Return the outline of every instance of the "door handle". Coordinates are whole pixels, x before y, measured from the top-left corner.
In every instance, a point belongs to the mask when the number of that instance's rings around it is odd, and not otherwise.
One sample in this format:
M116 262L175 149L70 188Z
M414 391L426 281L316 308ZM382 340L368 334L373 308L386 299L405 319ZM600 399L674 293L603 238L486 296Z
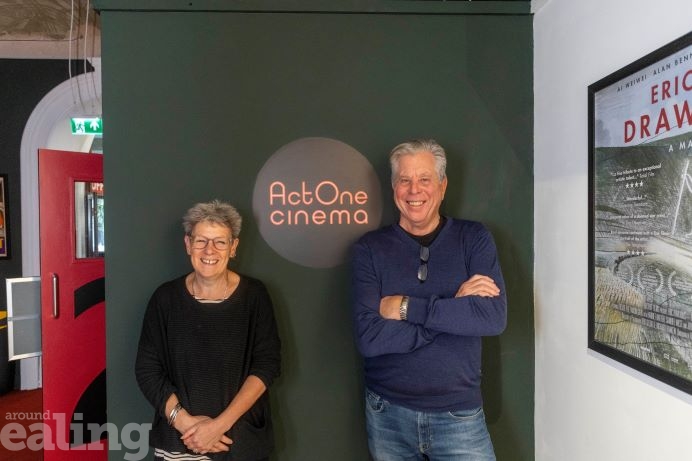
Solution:
M53 300L52 312L53 318L57 319L59 315L58 296L58 275L54 273L51 273L52 283L52 302Z

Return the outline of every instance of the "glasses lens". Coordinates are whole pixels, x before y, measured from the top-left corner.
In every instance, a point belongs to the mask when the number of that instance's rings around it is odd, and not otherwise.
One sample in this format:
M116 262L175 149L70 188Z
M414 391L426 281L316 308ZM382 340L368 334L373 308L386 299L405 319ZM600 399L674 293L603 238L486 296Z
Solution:
M429 258L429 248L426 246L421 246L420 251L420 260L426 264Z
M428 270L427 263L423 262L419 267L417 276L419 281L423 282L427 280Z
M228 248L229 244L228 240L222 239L216 239L218 240L213 240L214 247L218 250L225 250Z
M195 249L202 249L206 248L208 241L207 239L199 238L193 238L192 243L192 247Z

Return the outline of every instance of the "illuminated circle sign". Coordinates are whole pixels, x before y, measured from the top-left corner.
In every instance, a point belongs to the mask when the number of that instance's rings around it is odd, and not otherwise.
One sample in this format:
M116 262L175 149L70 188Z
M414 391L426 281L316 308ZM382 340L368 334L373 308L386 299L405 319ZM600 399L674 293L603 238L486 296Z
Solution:
M364 233L379 227L382 213L382 200L380 184L374 169L365 157L349 145L333 139L312 137L299 139L283 146L269 158L258 174L253 195L253 210L262 237L280 255L290 261L307 267L320 268L333 267L347 261L350 245Z

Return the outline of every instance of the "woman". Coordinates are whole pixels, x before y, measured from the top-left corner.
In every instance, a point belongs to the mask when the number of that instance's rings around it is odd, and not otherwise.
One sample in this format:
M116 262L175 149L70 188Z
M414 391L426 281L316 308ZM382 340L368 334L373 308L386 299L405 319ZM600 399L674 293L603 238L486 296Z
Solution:
M208 203L200 203L189 209L183 220L185 246L193 268L191 273L165 283L156 290L149 301L142 328L136 364L136 377L141 390L156 410L150 437L150 445L155 448L155 459L215 460L254 461L267 459L273 447L272 429L267 388L280 372L280 345L270 297L261 281L228 270L229 261L236 256L241 225L241 217L233 206L216 200Z

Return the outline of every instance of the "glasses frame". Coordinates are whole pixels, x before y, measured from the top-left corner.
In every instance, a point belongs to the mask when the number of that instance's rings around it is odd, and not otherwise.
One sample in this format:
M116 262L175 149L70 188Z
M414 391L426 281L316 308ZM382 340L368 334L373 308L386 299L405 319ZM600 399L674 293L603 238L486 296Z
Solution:
M233 236L228 239L217 238L215 239L208 239L204 237L196 237L193 235L189 235L190 247L196 250L205 250L208 246L211 241L213 247L218 251L225 251L230 249L234 240ZM196 246L197 240L204 240L205 242L204 246ZM221 242L222 240L225 246L224 248L220 248L217 246L217 242Z
M428 246L421 245L419 255L420 261L420 265L417 272L417 276L418 280L422 283L426 281L428 276L428 262L430 255L430 251Z

